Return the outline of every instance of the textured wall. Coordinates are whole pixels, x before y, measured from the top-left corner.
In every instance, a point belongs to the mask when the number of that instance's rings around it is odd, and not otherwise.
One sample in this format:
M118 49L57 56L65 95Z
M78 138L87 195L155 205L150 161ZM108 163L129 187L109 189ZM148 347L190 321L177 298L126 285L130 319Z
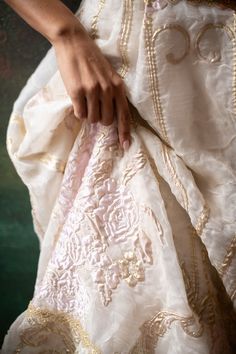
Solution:
M32 29L2 1L0 1L0 285L1 289L0 294L0 348L4 336L10 325L20 313L25 310L29 301L32 297L36 274L39 251L38 240L33 230L28 193L25 187L17 175L7 153L5 140L8 121L11 110L14 101L30 75L34 70L50 46L50 45L45 39ZM80 0L69 0L65 2L74 12L79 5Z

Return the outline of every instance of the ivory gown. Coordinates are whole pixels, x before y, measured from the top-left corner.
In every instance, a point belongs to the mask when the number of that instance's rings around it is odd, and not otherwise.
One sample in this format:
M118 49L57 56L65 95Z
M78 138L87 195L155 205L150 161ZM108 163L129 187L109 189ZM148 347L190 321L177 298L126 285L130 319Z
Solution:
M5 337L2 353L33 353L174 354L233 354L235 331L235 314L232 309L236 299L236 76L236 18L233 0L227 10L193 1L83 0L76 14L125 82L133 118L131 127L132 143L129 151L123 153L118 144L116 121L108 127L76 120L72 112L72 105L57 68L54 50L50 49L30 78L14 103L7 134L7 148L15 168L28 188L31 197L34 226L40 242L40 254L34 294L26 310L14 321Z

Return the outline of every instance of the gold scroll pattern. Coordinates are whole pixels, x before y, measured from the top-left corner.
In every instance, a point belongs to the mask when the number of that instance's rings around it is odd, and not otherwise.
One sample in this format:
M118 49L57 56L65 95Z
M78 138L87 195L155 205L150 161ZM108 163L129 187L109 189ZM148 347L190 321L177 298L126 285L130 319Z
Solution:
M29 327L22 332L20 336L20 342L13 354L19 354L26 348L37 348L39 347L43 349L45 343L49 340L50 336L52 337L60 343L58 348L49 348L47 343L46 346L45 351L40 351L40 353L66 353L71 354L75 352L77 346L81 343L83 347L89 350L88 353L93 354L101 354L101 352L91 341L88 334L82 326L79 320L68 314L63 312L50 310L37 307L30 300L26 313L26 319Z
M206 23L198 32L193 40L193 45L195 49L196 54L199 58L201 60L212 64L220 62L222 58L222 54L219 52L213 52L211 56L204 54L201 48L201 43L206 37L208 32L212 30L219 30L224 31L228 38L232 43L233 47L233 72L232 89L233 107L235 115L236 113L236 13L234 13L233 16L234 17L233 26L227 25L224 23ZM187 55L190 51L191 47L191 43L190 36L186 29L176 23L177 24L166 24L155 31L153 35L153 41L158 37L161 32L168 30L175 30L182 34L185 40L186 44L186 48L182 56L178 58L174 57L173 53L166 54L166 59L169 63L173 64L177 64L181 62ZM208 4L213 6L217 3L214 1L208 1L194 0L190 3L201 4ZM168 144L168 138L166 135L166 131L163 120L160 116L160 122L162 125L163 137ZM152 8L153 0L143 0L149 8ZM233 2L229 1L225 1L225 5L232 8ZM170 0L169 3L174 4L180 1ZM151 15L148 16L148 18L151 19ZM222 4L223 0L218 3ZM236 5L234 4L235 9L236 9ZM152 12L150 10L150 15Z
M222 58L221 53L212 53L215 55L211 58L210 58L202 53L200 46L200 42L204 39L203 38L207 33L209 31L213 29L215 30L219 29L225 31L225 32L228 36L228 37L231 41L235 41L235 32L228 26L222 23L212 24L214 23L209 23L205 25L204 25L198 33L196 37L195 44L196 51L200 59L213 63L219 62Z
M224 339L220 338L216 340L215 335L217 331L218 321L221 318L217 312L218 305L213 286L212 280L209 274L209 267L210 263L207 256L206 250L197 235L195 230L191 225L190 230L191 236L190 241L191 257L190 264L185 263L185 261L181 261L181 257L179 253L178 255L186 290L186 293L192 314L187 315L165 310L157 312L152 318L144 322L140 328L141 334L129 354L140 354L142 353L155 354L159 340L164 337L174 324L181 326L184 332L191 337L196 339L201 337L206 330L211 339L211 348L210 353L213 353L215 348L223 348L224 344ZM205 284L205 291L200 285L200 281L203 285L203 278ZM198 256L201 260L201 271L199 268ZM202 278L202 280L200 280L200 273Z
M173 53L169 53L165 56L167 61L172 64L179 64L188 54L190 52L191 46L190 36L186 29L178 24L167 24L159 28L155 32L153 29L153 16L154 10L149 10L152 6L153 0L145 0L146 5L147 7L144 22L144 33L146 45L147 56L150 84L151 92L153 101L153 105L158 124L160 128L160 132L163 143L163 157L169 172L174 182L181 194L184 208L188 211L188 199L187 192L183 184L174 167L171 157L171 144L168 137L167 128L162 106L158 73L158 68L155 42L161 33L167 30L176 31L182 34L185 44L185 49L183 53L180 57L175 57ZM211 58L202 53L201 46L201 42L209 30L217 30L219 29L225 31L228 37L233 43L234 48L233 69L232 96L234 111L236 115L236 34L235 30L236 24L236 15L234 15L234 28L231 27L222 23L215 24L211 23L204 25L197 34L194 43L196 52L200 59L211 63L215 63L221 60L221 53L214 53Z
M164 336L171 327L173 323L178 322L181 326L185 333L193 337L197 338L201 336L203 329L200 323L196 323L194 316L187 316L181 315L177 313L166 311L160 311L149 320L144 323L141 328L141 334L138 340L135 345L128 354L140 354L142 353L155 354L155 348L159 339Z
M169 63L176 64L180 63L188 54L190 50L190 36L186 30L181 26L177 24L167 24L157 29L154 33L152 37L152 40L155 41L159 35L160 34L165 31L168 30L173 30L179 32L183 37L185 41L185 49L183 53L179 58L175 58L173 53L168 53L166 56L166 58Z

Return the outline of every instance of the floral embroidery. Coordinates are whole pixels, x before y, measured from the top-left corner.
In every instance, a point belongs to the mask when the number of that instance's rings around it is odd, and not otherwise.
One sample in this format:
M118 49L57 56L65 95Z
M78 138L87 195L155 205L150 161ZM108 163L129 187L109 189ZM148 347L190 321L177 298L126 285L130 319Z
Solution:
M124 255L124 259L120 260L119 263L121 271L122 278L126 279L127 283L131 286L135 286L138 282L139 281L143 281L144 279L144 269L141 261L138 261L137 256L132 252L126 252Z
M136 177L146 164L147 160L143 151L135 152L133 159L129 158L123 174L118 181L115 177L116 160L122 159L123 154L118 146L116 127L113 123L111 130L95 124L90 130L85 131L80 147L80 158L74 156L68 165L64 178L58 203L59 205L56 216L60 215L60 207L65 222L57 242L42 284L38 285L35 297L36 301L47 298L50 305L64 311L78 313L80 318L84 316L77 299L82 297L77 295L81 290L81 277L85 266L89 270L92 280L97 286L102 302L106 307L112 300L112 293L118 286L122 280L132 287L145 280L145 268L153 262L151 241L142 226L142 221L148 218L153 223L162 244L162 228L153 212L147 206L137 204L129 188L129 182ZM80 171L80 182L75 182L74 175L78 173L81 160L85 162L83 166L83 176ZM70 199L70 205L66 200ZM129 161L132 160L132 167Z

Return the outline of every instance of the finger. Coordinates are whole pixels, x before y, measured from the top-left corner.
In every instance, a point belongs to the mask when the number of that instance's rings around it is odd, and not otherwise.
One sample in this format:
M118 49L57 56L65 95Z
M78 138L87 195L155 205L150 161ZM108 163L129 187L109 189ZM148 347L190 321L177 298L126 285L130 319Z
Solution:
M98 122L101 118L100 111L99 98L97 94L92 94L94 95L88 95L87 98L88 119L91 122L89 123L94 123Z
M74 114L78 119L83 119L87 118L87 105L85 96L83 93L79 93L79 94L71 96L72 104L73 104Z
M106 126L112 124L112 123L114 119L114 107L112 95L112 92L110 88L105 86L102 91L101 106L101 123Z
M115 104L116 106L116 111L118 123L118 131L119 141L121 146L124 150L128 150L129 147L131 143L130 128L131 115L128 104L128 100L124 94L121 94L116 96Z

